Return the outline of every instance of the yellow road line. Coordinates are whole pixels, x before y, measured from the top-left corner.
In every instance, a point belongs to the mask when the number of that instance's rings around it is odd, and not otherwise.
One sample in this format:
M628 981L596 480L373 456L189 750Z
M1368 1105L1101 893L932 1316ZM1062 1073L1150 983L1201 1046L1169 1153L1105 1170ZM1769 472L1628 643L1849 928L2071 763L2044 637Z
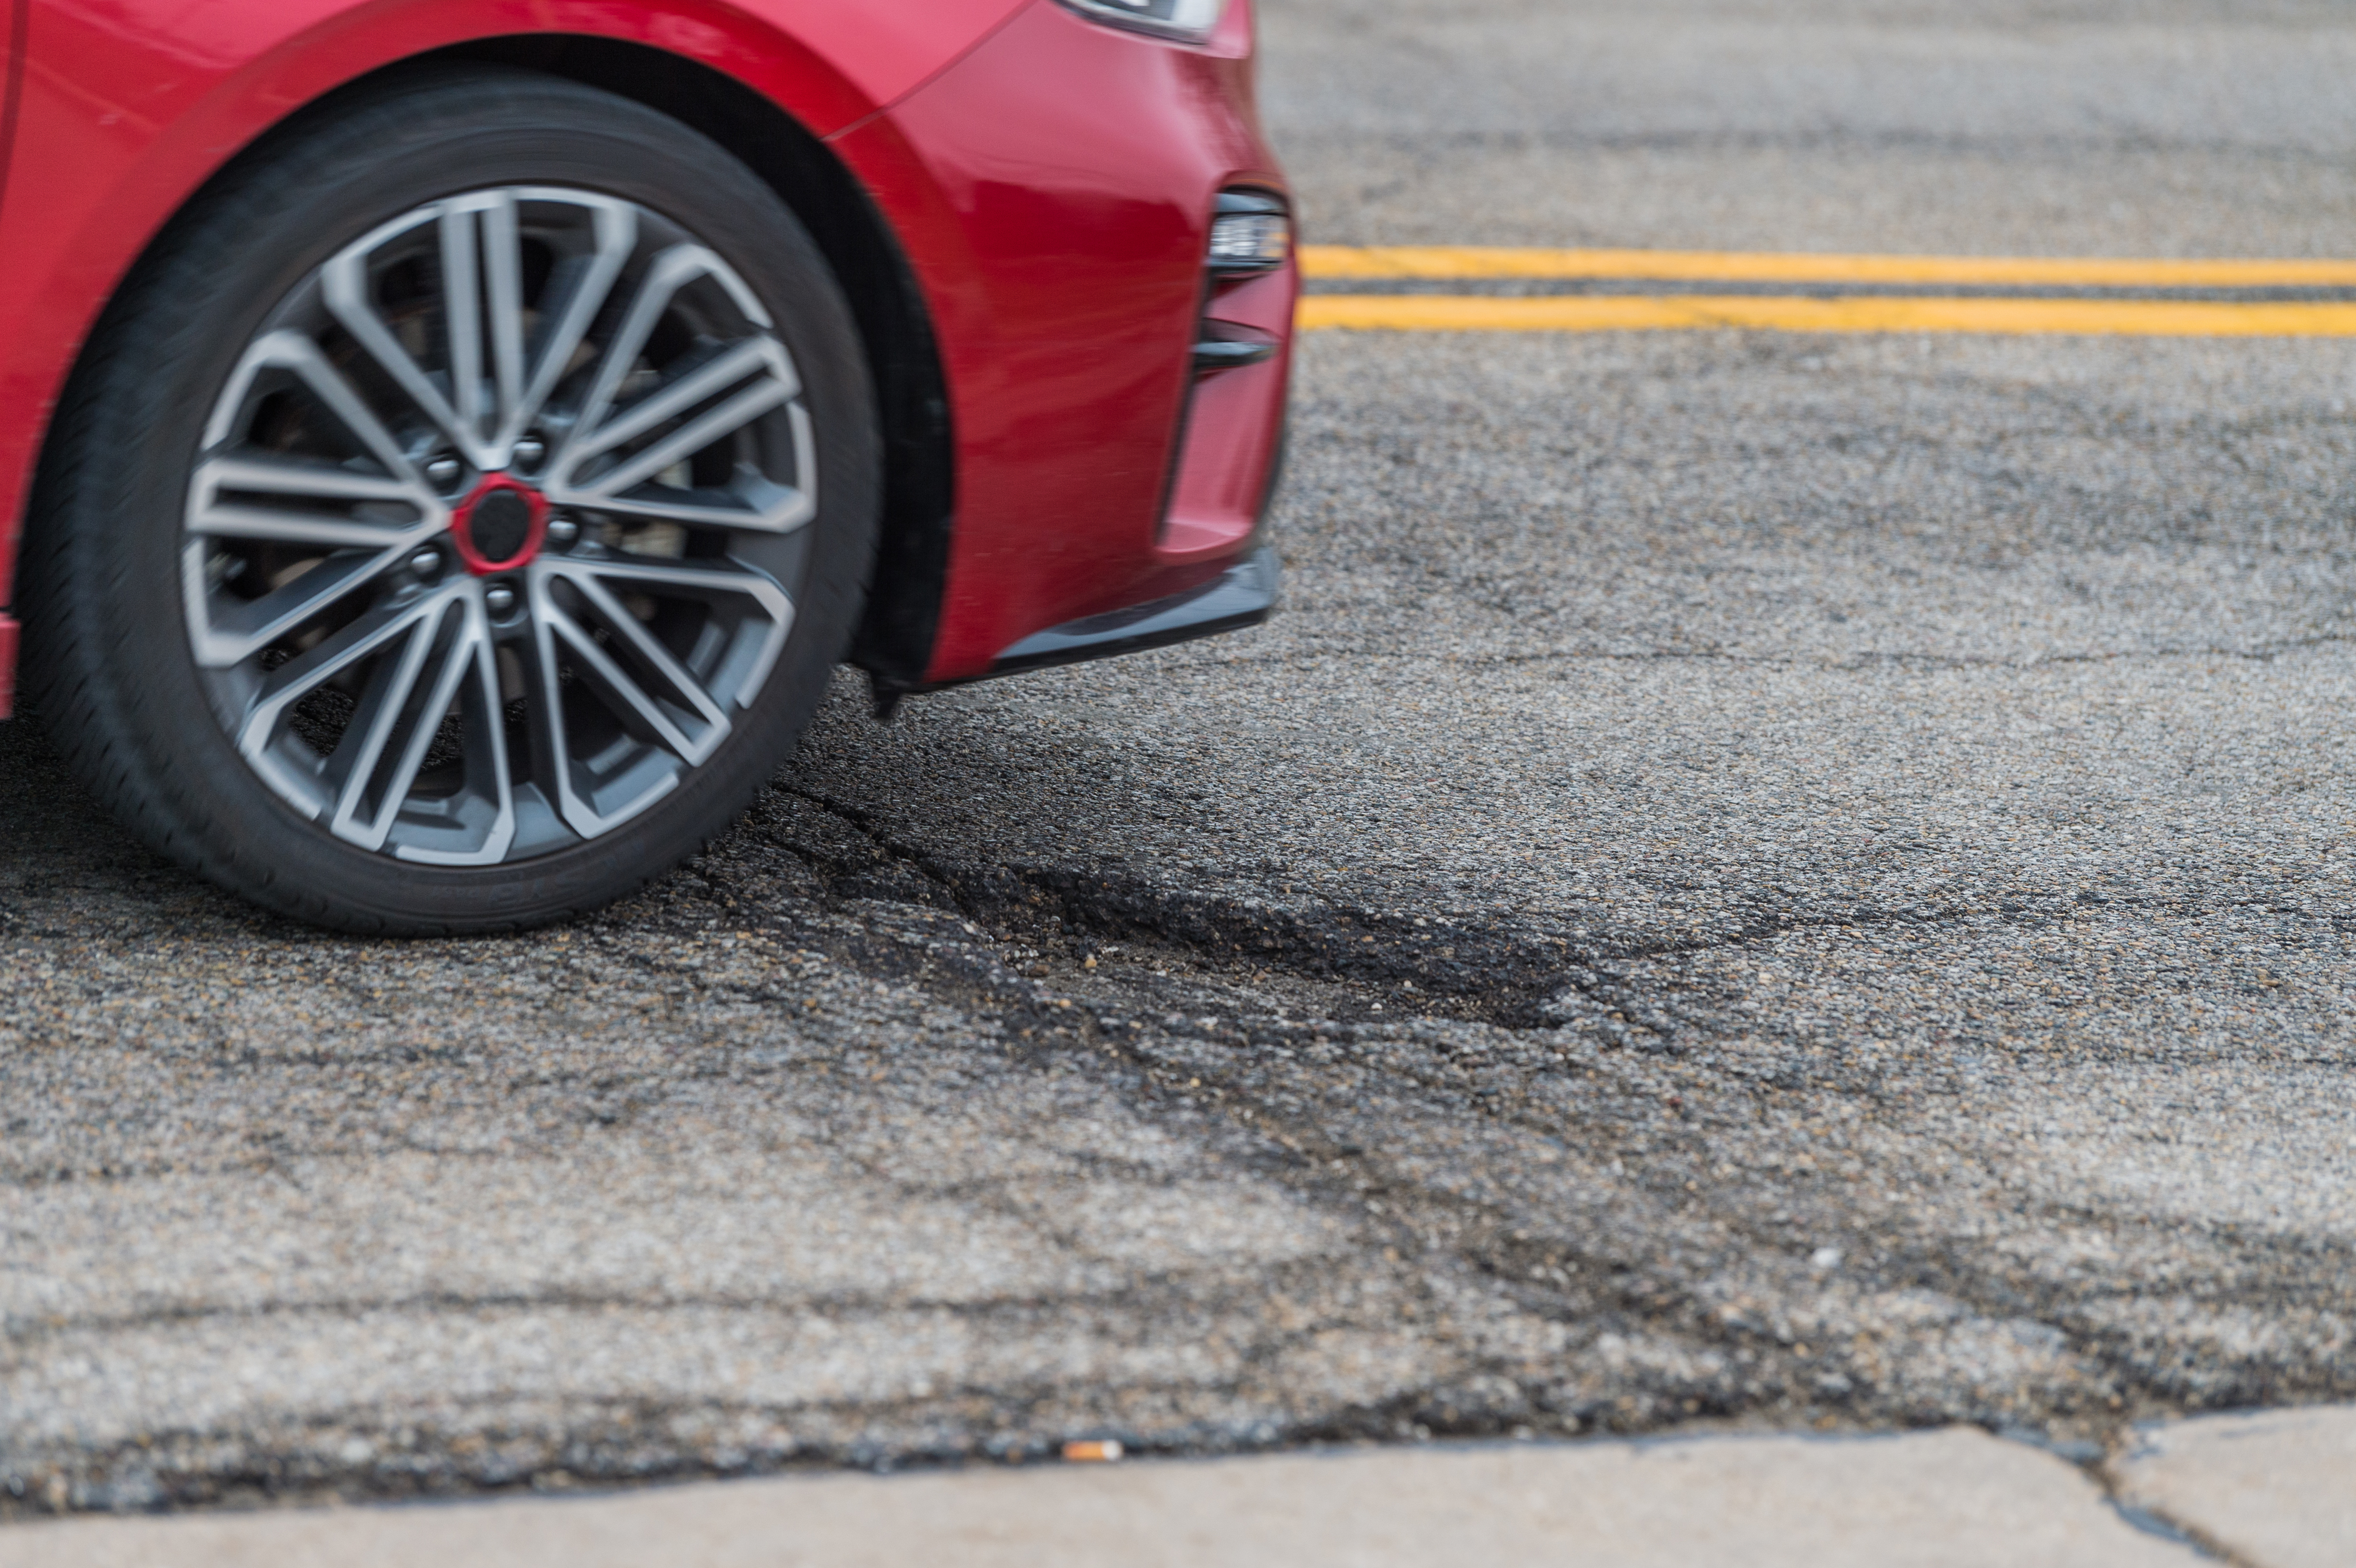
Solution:
M1300 300L1298 324L1304 328L1418 331L1594 331L1695 328L1753 328L1795 332L2075 334L2178 336L2356 336L2356 304L2278 303L1867 296L1833 299L1730 295L1571 295L1529 296L1311 294Z
M1576 279L1617 278L1694 281L2162 288L2356 287L2356 260L2197 260L1978 257L1468 247L1352 247L1308 245L1301 251L1305 272L1312 279Z

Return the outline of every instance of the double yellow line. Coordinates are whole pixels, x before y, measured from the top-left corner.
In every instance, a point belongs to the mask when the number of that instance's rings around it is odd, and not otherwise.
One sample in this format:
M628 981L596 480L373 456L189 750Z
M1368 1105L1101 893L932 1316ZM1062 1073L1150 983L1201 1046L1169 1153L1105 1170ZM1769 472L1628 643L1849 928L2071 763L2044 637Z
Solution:
M2356 336L2356 302L2201 300L1875 293L1826 297L1641 286L1719 283L2145 290L2356 289L2356 261L2166 260L1966 257L1470 247L1306 247L1301 253L1307 278L1323 281L1622 281L1643 292L1571 294L1317 293L1301 298L1301 326L1369 330L1547 331L1748 328L1798 332L2071 334L2184 336Z

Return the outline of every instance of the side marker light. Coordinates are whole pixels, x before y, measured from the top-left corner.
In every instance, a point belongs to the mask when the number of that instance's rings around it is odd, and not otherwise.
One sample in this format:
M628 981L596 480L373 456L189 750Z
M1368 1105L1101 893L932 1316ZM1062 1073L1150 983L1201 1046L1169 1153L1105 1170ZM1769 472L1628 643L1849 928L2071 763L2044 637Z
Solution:
M1210 230L1205 266L1215 275L1232 276L1270 272L1283 265L1290 253L1290 221L1281 203L1275 197L1249 192L1231 191L1220 194Z

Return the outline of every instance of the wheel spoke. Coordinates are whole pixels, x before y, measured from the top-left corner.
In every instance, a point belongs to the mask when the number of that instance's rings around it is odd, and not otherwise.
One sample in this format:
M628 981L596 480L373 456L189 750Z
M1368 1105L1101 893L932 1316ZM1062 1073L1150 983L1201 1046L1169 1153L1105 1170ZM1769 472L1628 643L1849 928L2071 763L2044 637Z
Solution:
M501 463L515 436L509 429L524 397L524 330L519 228L515 192L500 191L446 201L440 221L449 359L455 395L455 413L468 431L485 440L487 460ZM490 400L485 398L484 355L487 346L491 363Z
M383 679L372 682L355 711L350 729L361 733L361 744L342 780L330 828L340 837L371 849L383 848L448 714L471 678L477 712L497 715L498 679L494 650L479 603L470 595L458 599L451 612L417 624L397 661L382 661ZM465 743L467 753L487 746L490 753L467 770L474 784L491 783L500 818L511 818L502 728L495 721L473 725ZM417 858L454 859L447 852ZM388 758L388 749L397 741L399 752Z
M317 462L248 453L215 456L203 461L197 472L198 481L216 490L228 489L264 494L330 498L340 501L402 501L424 512L440 510L437 501L416 482L377 475Z
M731 726L724 710L665 646L592 576L569 576L570 584L594 611L599 624L633 656L637 670L626 668L542 587L551 577L539 579L535 607L586 665L616 716L692 766L705 760Z
M739 279L713 254L701 246L680 245L657 256L602 357L571 435L549 473L551 499L724 528L755 528L776 532L798 526L814 511L806 415L797 401L802 390L789 357L766 330L768 318ZM682 288L704 279L718 284L762 331L617 411L614 401L625 379L637 366L656 324ZM630 494L646 482L786 404L792 406L798 488L739 472L724 504L707 493L658 488L658 495ZM616 455L616 449L748 380L734 393L637 452ZM604 471L584 474L602 458L614 459Z
M207 594L205 544L193 540L184 553L184 572L188 601L202 612L202 620L191 619L191 630L198 664L207 668L224 668L245 661L329 609L340 600L366 586L382 572L400 551L388 549L369 556L356 552L327 558L289 581L252 601L226 603Z
M394 551L408 530L392 530L380 526L340 517L216 504L190 518L190 530L203 535L316 547L322 549L355 548Z
M395 337L369 298L369 258L376 249L418 226L414 214L384 228L335 256L322 269L322 293L328 310L450 443L478 469L492 466L487 444ZM468 322L470 338L476 315L473 260L470 247L458 247L465 253L464 272L466 288L444 298L445 318ZM449 265L448 221L453 217L443 203L427 211L442 230L444 267ZM465 217L465 226L471 234L471 216Z
M279 369L294 374L402 489L401 498L412 500L423 509L438 513L442 505L399 443L343 374L327 358L310 336L288 327L270 333L252 345L234 369L206 432L207 448L219 448L230 441L256 379L265 370Z
M523 400L525 370L525 335L519 227L514 193L501 192L479 217L484 261L485 296L501 436L496 443L503 454L513 440L504 430Z
M338 549L397 549L438 529L440 507L407 483L318 463L242 455L212 457L200 464L193 476L187 526L193 534ZM406 522L354 516L349 507L367 503L398 504L412 515ZM257 499L278 497L295 503L254 504Z
M374 580L419 543L446 527L447 510L420 480L371 475L317 463L242 453L205 459L192 477L185 525L189 539L184 551L185 597L198 664L216 668L238 664ZM211 592L207 562L218 538L294 547L327 554L327 558L256 599L241 600ZM274 335L292 338L303 351L276 353L270 361L305 375L314 370L341 384L307 340L296 335ZM414 515L407 523L380 522L353 514L353 507L401 505ZM372 448L382 432L355 399L357 435ZM386 455L404 468L408 461L392 448ZM284 497L293 504L259 504L271 497ZM327 387L315 383L324 400L334 401Z
M604 501L629 490L789 400L790 390L774 380L766 379L742 391L599 477L577 492L584 501Z
M655 326L680 290L694 281L710 276L739 294L743 286L712 251L699 245L676 245L656 256L614 336L606 346L576 423L575 439L597 428L608 412L622 381L635 367ZM742 293L739 305L765 329L769 325L768 318L748 293Z
M267 675L246 712L238 735L239 749L251 760L259 760L293 706L328 681L403 637L413 635L421 624L437 623L450 603L471 585L455 585L398 608L378 611L365 615Z
M536 567L576 581L597 580L637 583L687 591L700 597L743 595L756 600L763 609L783 619L791 617L791 602L782 588L768 574L734 562L667 561L613 555L593 558L547 557Z
M613 400L641 354L656 322L682 287L706 278L723 286L753 319L766 323L743 285L708 250L679 245L659 255L606 349L570 437L549 472L548 491L554 501L712 527L783 532L800 526L815 514L814 444L798 377L782 345L766 333L737 343L617 410ZM723 491L686 490L648 482L782 407L787 409L797 484L782 485L739 462ZM633 453L626 445L681 417L687 421Z
M779 579L725 552L755 534L790 531L815 516L816 443L795 364L757 296L715 252L633 203L557 187L517 187L450 195L378 227L324 262L240 360L214 409L184 506L183 572L191 643L233 744L268 784L348 845L434 864L491 864L602 835L664 796L712 758L783 657L797 608ZM488 583L469 575L440 577L419 549L444 557L457 494L506 471L526 436L549 449L512 477L580 513L565 540ZM596 541L659 520L700 530L675 558L619 554ZM522 624L489 619L490 596L507 581L522 590ZM519 712L530 769L511 778L509 745Z
M483 428L482 346L477 210L467 203L446 202L438 220L446 350L455 418L466 432L479 438Z
M597 837L676 785L677 774L672 772L619 802L601 800L587 760L577 756L560 671L569 661L576 677L636 739L681 758L696 749L669 715L578 624L553 603L547 578L536 578L532 589L536 692L533 734L542 789L552 792L560 816L582 837Z
M551 559L541 564L547 572L591 589L606 603L613 603L608 583L632 584L676 596L698 598L717 604L732 602L758 621L758 640L749 645L742 667L730 671L727 683L746 703L766 679L794 623L794 602L773 578L754 569L732 563L725 566L651 561L609 557L598 560Z
M723 491L639 490L623 496L576 498L570 494L552 498L635 519L672 521L692 527L781 534L801 527L816 515L816 500L807 488L781 485L740 471L734 485ZM803 414L798 406L787 409L798 425Z
M444 613L414 621L401 640L398 654L378 660L333 758L342 777L328 826L337 836L371 849L380 848L393 815L408 794L465 664L438 646L448 615ZM369 790L397 731L407 737L373 811L369 810ZM434 667L430 694L420 703L420 685L430 665Z
M786 372L778 380L784 397L791 398L790 370L778 363L782 358L770 340L754 339L740 344L656 391L637 399L624 412L584 434L577 435L567 455L569 468L582 464L686 411L765 368ZM649 472L669 464L663 462Z
M498 444L503 453L537 419L567 371L623 271L637 241L637 212L626 204L565 191L565 198L590 208L594 250L591 257L567 263L552 290L562 301L541 310L544 322L553 310L555 324L546 329L528 381L509 411L501 428ZM562 282L570 273L569 286Z

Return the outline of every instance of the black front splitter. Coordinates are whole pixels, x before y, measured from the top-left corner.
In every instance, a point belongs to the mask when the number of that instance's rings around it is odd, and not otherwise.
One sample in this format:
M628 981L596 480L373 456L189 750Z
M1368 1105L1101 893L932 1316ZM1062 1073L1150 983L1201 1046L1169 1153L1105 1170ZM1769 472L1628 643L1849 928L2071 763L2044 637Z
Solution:
M1181 593L1063 624L1029 635L1002 651L980 680L1133 653L1249 627L1265 622L1276 607L1280 571L1274 545L1263 542L1254 552L1207 583ZM878 681L873 691L877 718L887 718L911 688L886 687Z

